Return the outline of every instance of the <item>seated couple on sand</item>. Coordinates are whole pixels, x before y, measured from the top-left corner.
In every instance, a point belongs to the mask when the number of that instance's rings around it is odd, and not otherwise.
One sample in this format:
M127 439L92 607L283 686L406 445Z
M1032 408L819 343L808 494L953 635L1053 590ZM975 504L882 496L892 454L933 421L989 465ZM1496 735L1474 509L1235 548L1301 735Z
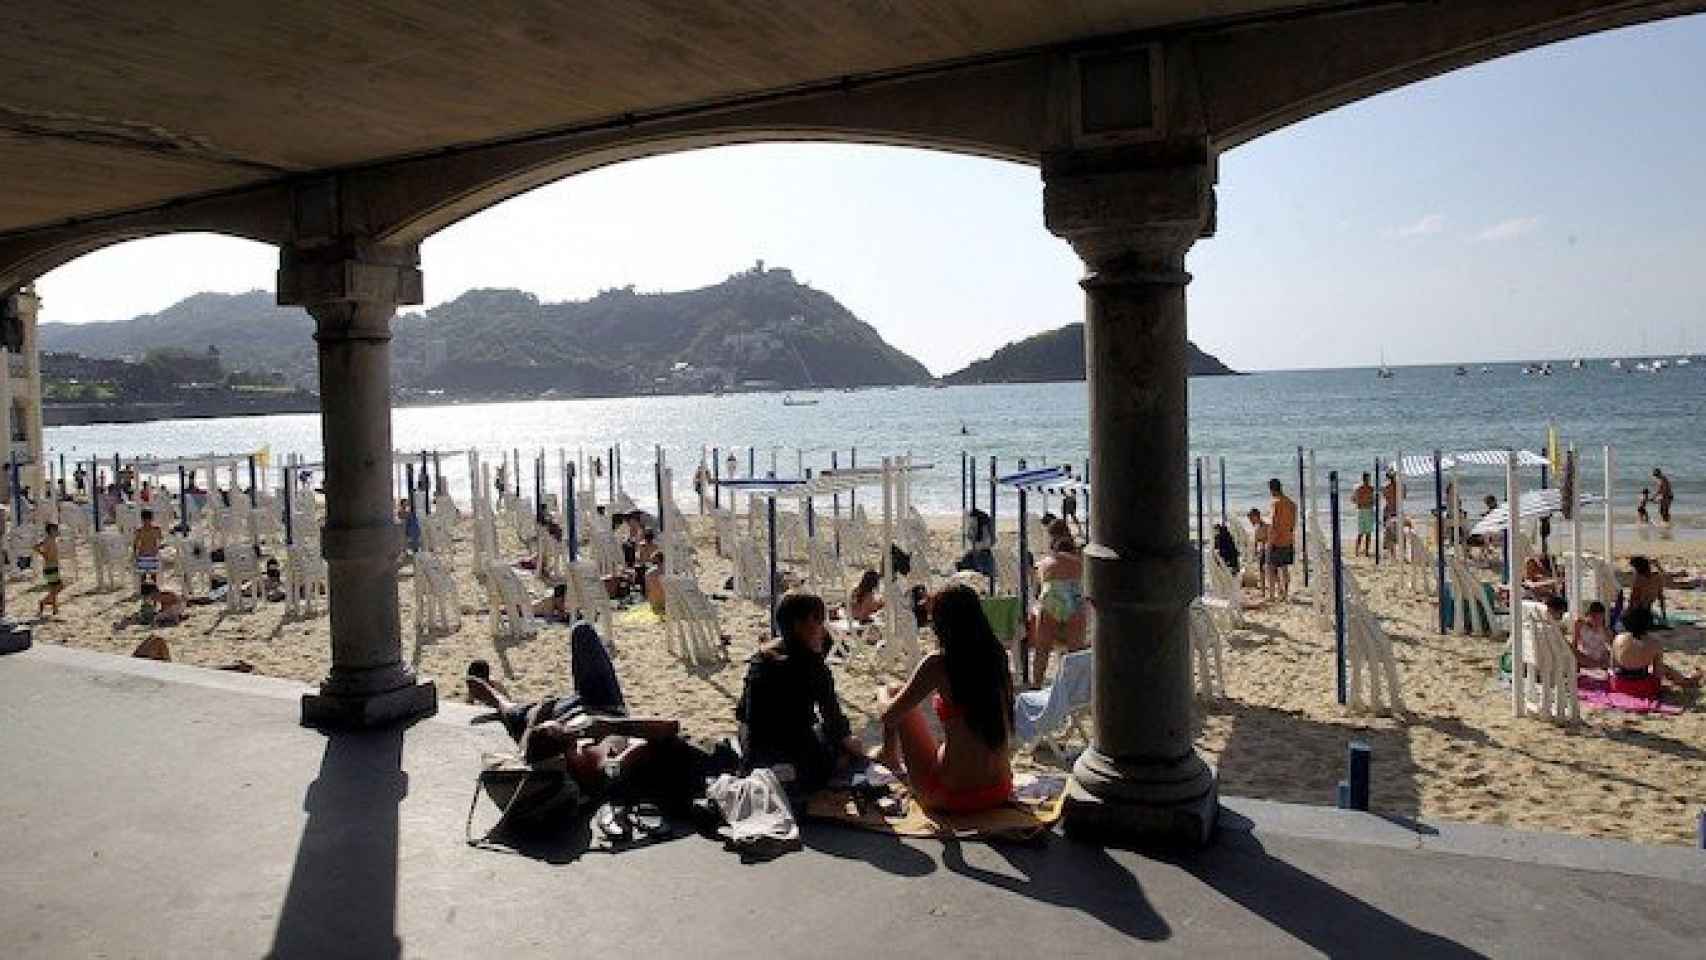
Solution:
M1001 806L1010 799L1012 778L1008 757L1012 734L1013 687L1004 651L983 614L977 592L961 585L937 593L930 612L939 649L924 658L905 685L884 687L876 698L885 740L877 759L906 779L915 798L928 810L949 813L968 813ZM828 643L823 600L811 594L789 593L778 606L777 619L781 638L753 655L737 711L746 767L785 765L792 770L791 793L810 793L865 761L863 743L853 735L835 690L834 678L823 658ZM929 699L944 732L944 741L938 745L922 708Z

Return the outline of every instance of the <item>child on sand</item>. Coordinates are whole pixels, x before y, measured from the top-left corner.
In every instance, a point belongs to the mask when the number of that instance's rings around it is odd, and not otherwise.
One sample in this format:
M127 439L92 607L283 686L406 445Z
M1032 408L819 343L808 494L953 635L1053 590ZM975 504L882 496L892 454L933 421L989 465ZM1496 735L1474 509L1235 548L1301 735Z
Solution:
M1652 500L1649 488L1643 488L1641 492L1641 496L1636 508L1637 517L1640 524L1645 525L1650 524L1650 519L1648 507Z
M42 616L47 607L51 606L54 617L59 615L58 597L63 588L59 567L60 560L58 539L58 525L54 523L47 523L44 529L44 536L33 548L42 558L42 572L47 591L38 604L38 617Z
M160 567L159 551L162 543L163 533L154 523L154 515L151 509L145 509L140 512L141 525L137 530L133 538L132 550L135 557L136 568L141 584L157 584Z
M1247 513L1253 532L1252 541L1255 563L1263 598L1268 600L1272 595L1272 579L1268 562L1268 547L1269 529L1259 509L1253 508Z

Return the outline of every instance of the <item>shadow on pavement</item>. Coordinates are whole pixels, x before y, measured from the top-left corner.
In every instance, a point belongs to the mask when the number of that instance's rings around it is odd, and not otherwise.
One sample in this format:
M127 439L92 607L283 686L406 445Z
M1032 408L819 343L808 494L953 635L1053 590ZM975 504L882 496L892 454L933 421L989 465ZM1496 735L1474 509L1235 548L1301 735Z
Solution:
M1171 862L1254 915L1328 956L1371 956L1417 958L1477 958L1485 955L1449 939L1420 929L1268 853L1251 831L1251 821L1222 807L1220 828L1212 845L1187 857L1171 858Z
M1100 847L1073 843L1050 837L1048 843L1039 846L989 845L1022 876L1018 878L971 865L965 859L961 844L956 840L944 841L942 862L949 871L1051 906L1079 910L1126 936L1151 943L1171 939L1172 928L1151 905L1135 875Z
M402 944L396 935L399 805L408 792L408 777L402 766L405 726L380 731L328 734L320 771L305 793L304 804L307 818L269 956L282 959L340 957L399 958Z

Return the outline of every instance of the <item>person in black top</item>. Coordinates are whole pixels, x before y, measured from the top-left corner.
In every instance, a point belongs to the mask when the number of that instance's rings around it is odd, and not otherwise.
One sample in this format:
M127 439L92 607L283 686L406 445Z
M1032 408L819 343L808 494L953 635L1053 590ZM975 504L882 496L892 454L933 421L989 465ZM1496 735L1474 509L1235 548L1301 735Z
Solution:
M814 594L791 592L781 598L777 611L777 628L782 636L753 654L737 708L744 770L786 764L794 769L789 791L797 794L812 791L827 782L839 764L865 756L862 742L853 735L836 693L833 676L824 658L828 641L824 600Z

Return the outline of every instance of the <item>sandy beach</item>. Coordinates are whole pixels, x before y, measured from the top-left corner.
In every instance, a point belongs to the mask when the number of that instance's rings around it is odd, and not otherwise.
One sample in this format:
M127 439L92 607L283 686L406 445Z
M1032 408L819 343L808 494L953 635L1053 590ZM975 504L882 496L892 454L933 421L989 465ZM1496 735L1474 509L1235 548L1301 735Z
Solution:
M1431 604L1404 591L1397 566L1358 560L1355 573L1392 638L1410 714L1393 718L1354 715L1333 703L1333 639L1301 600L1250 610L1247 626L1226 637L1226 698L1200 705L1198 747L1218 769L1224 794L1331 805L1349 739L1364 739L1374 750L1373 810L1389 815L1434 817L1656 843L1692 843L1695 812L1706 805L1706 705L1666 692L1685 708L1677 717L1585 711L1582 724L1566 727L1510 716L1509 693L1495 684L1496 665L1506 640L1438 634ZM329 619L285 620L283 603L264 604L256 612L228 615L221 604L194 605L185 624L151 629L126 621L138 608L134 591L97 593L86 547L68 573L61 614L36 625L36 639L126 655L150 633L166 638L174 660L213 668L243 661L260 673L316 683L329 665ZM764 634L765 610L733 598L716 600L731 656L717 667L689 669L665 651L663 625L644 605L617 614L616 663L632 707L636 712L680 718L689 734L730 735L747 656ZM526 699L567 689L567 626L550 625L529 643L497 649L487 625L485 591L470 574L467 523L462 524L455 565L464 609L460 631L419 643L408 634L413 604L411 572L405 563L399 582L405 653L423 675L438 679L441 698L464 698L460 679L470 659L484 658L515 695ZM856 727L875 738L871 706L876 685L891 678L862 658L838 670L838 689ZM1671 568L1699 571L1706 562L1706 541L1653 541L1621 544L1619 554L1647 553ZM731 567L710 548L708 522L694 520L704 590L720 597ZM1667 660L1684 672L1706 666L1706 643L1696 630L1672 632ZM41 584L14 571L7 585L11 610L33 615ZM932 522L940 559L957 554L957 529L951 517ZM1671 608L1706 612L1701 591L1673 591ZM1021 767L1061 766L1047 750L1019 757ZM504 550L515 559L526 553L501 522ZM525 574L535 597L546 593L544 583Z

